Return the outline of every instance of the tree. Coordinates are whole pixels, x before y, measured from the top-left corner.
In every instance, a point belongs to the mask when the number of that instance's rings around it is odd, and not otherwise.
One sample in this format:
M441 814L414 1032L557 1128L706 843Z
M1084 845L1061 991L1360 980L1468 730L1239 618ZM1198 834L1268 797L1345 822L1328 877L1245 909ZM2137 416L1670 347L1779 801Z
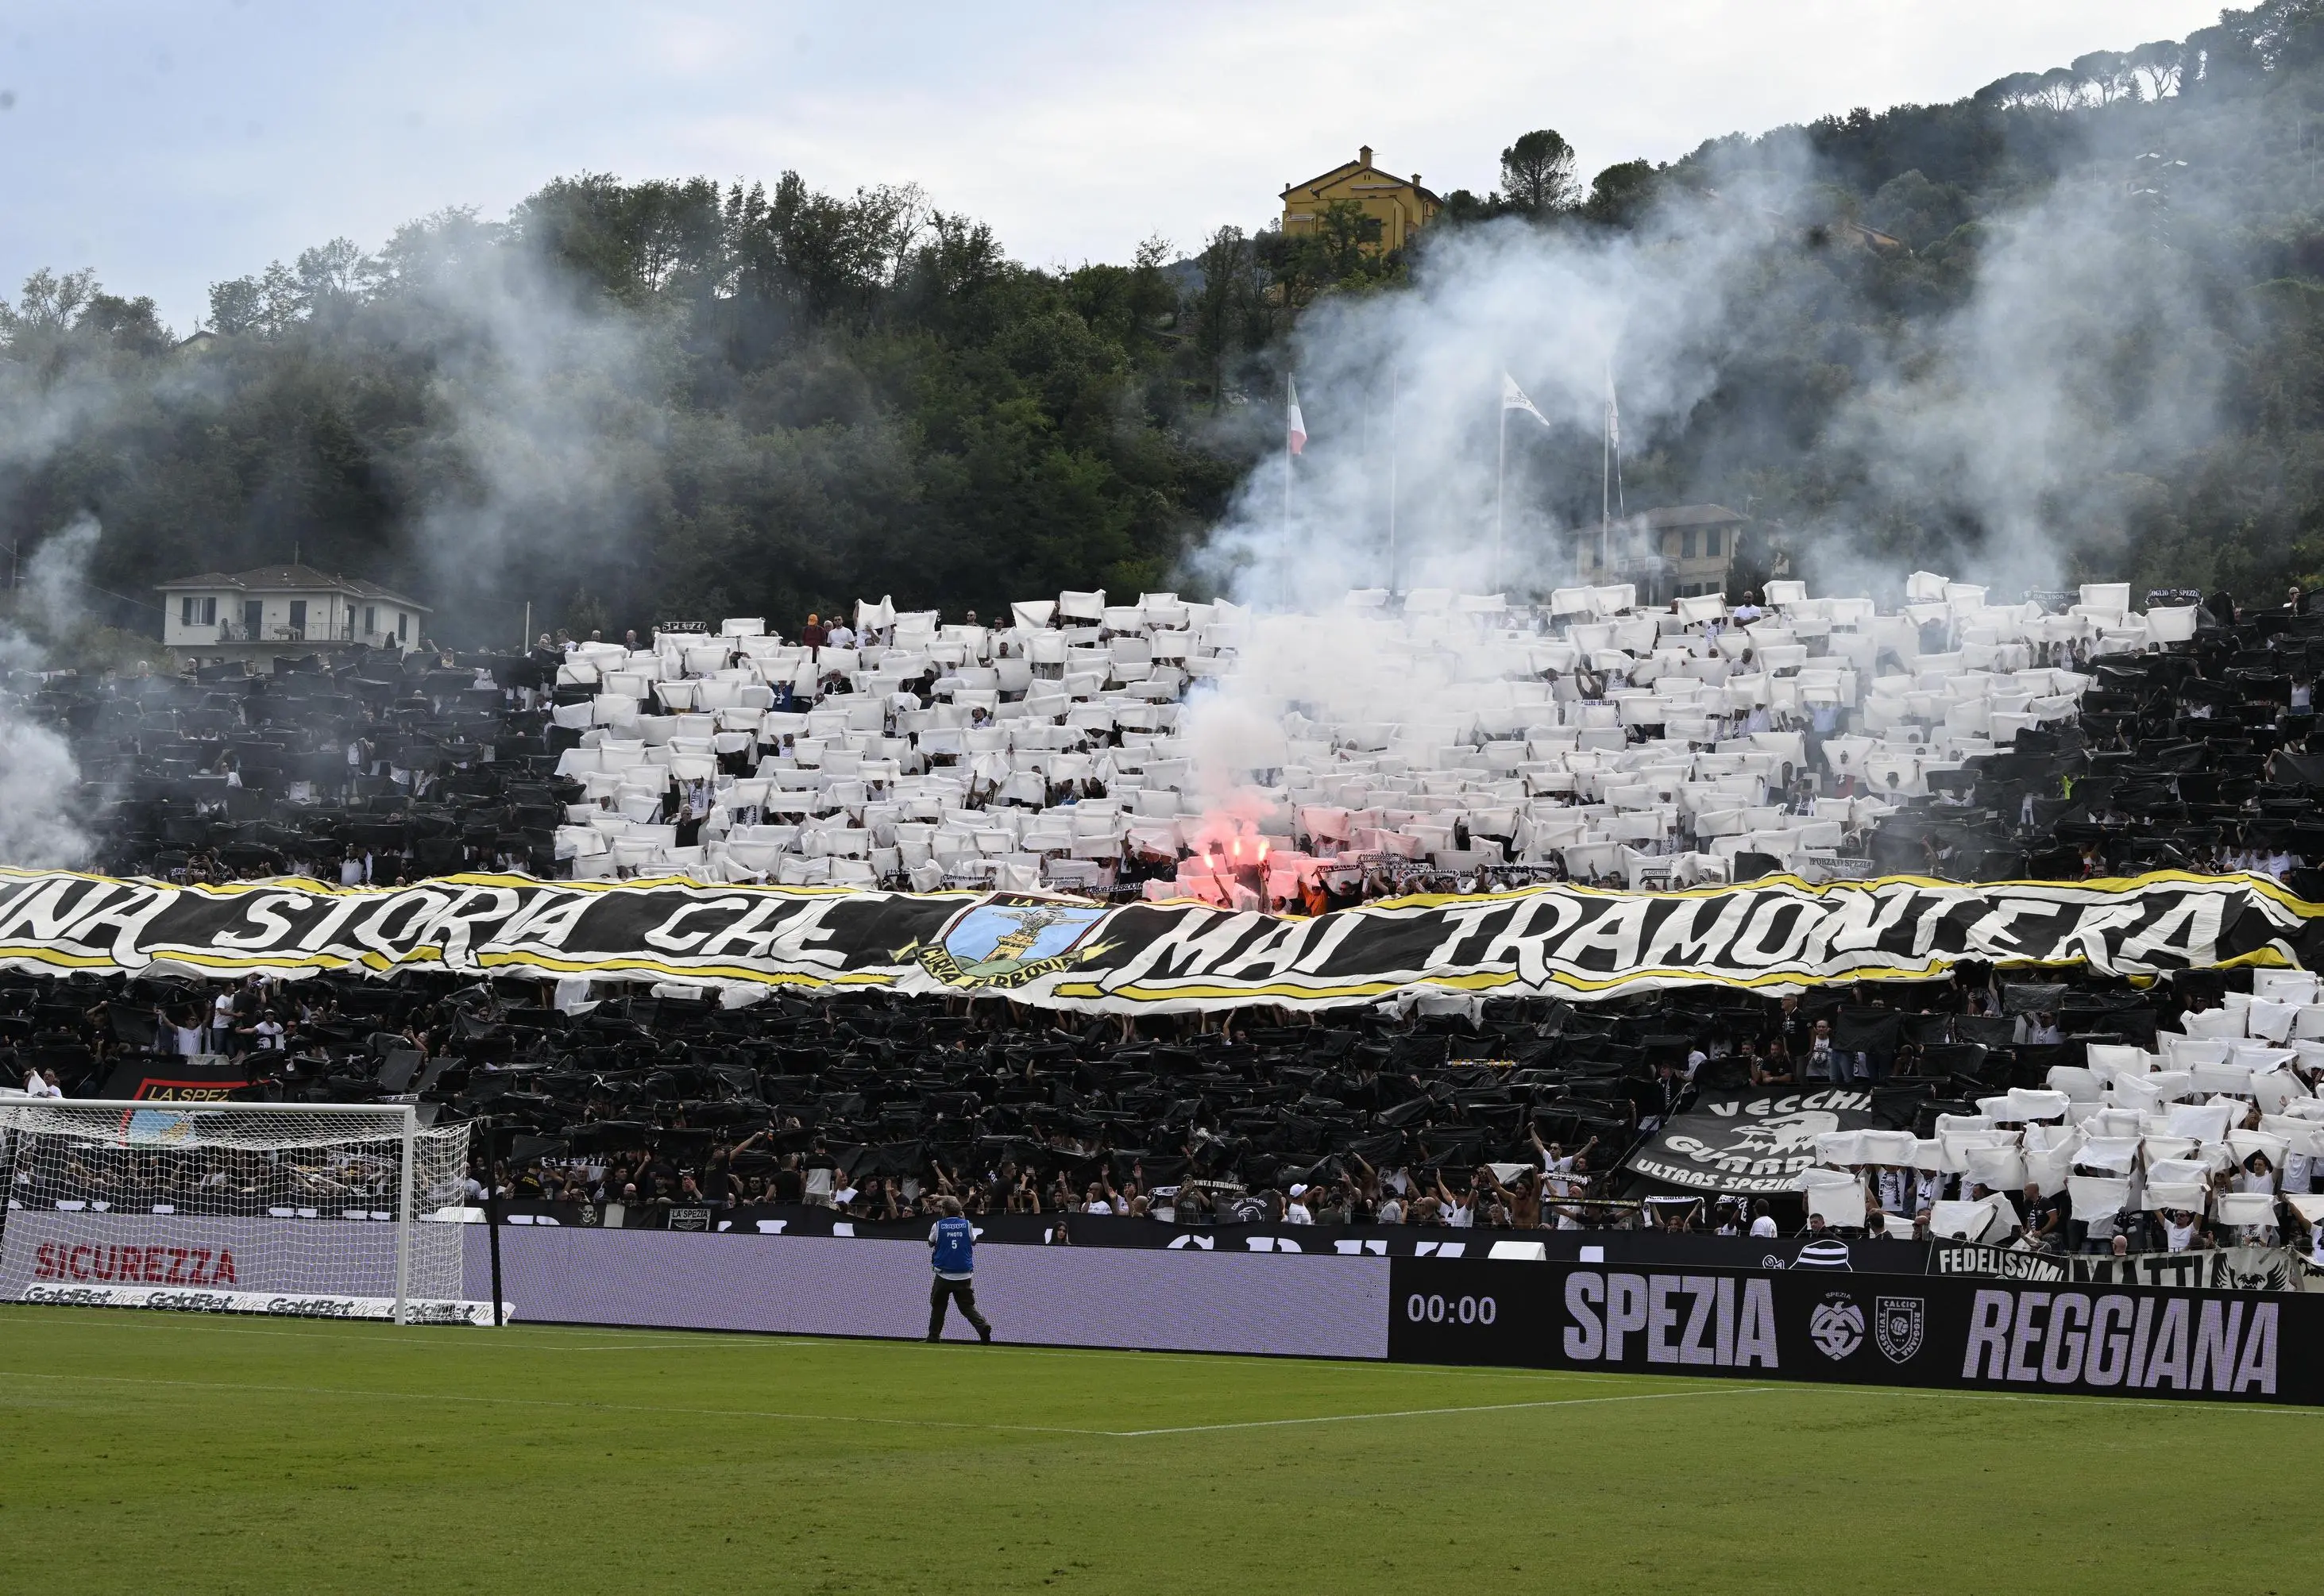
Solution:
M235 335L256 326L260 313L260 298L257 280L247 276L211 285L208 292L210 326L212 331L224 335Z
M2061 112L2072 109L2080 104L2088 86L2080 74L2067 66L2049 69L2039 76L2038 101L2052 111Z
M0 330L14 337L28 333L62 330L72 326L84 307L101 291L92 269L86 268L60 276L44 267L32 272L24 281L17 307L12 310L0 301Z
M2130 52L2126 59L2130 69L2142 80L2147 99L2157 100L2176 93L2180 85L2184 55L2183 48L2179 41L2165 40L2142 44Z
M1466 188L1457 188L1445 194L1434 225L1441 227L1457 227L1486 221L1499 214L1502 206L1497 195L1480 196Z
M212 285L209 294L213 331L226 335L252 333L278 336L307 314L312 299L304 283L278 261L271 263L264 273Z
M339 239L213 288L211 318L227 347L178 349L144 300L104 293L90 273L38 273L0 311L0 435L43 427L42 448L0 475L0 524L47 527L88 509L105 525L90 582L124 594L165 573L304 557L421 594L442 639L505 639L528 596L540 626L620 630L675 616L765 615L779 628L880 592L911 608L992 609L1045 589L1198 584L1179 562L1281 436L1273 406L1288 327L1317 296L1401 293L1406 269L1470 223L1517 212L1581 229L1633 227L1670 206L1655 253L1685 263L1696 200L1719 242L1722 309L1708 383L1629 464L1633 496L1749 503L1767 522L1857 539L1866 559L1974 558L1993 506L1930 462L1895 471L1859 423L1933 363L1963 378L1956 329L2027 247L2044 283L2086 253L2121 269L2043 290L2063 330L2013 322L2070 371L2057 389L2098 418L2034 515L2094 579L2264 589L2324 573L2324 238L2310 211L2313 156L2289 136L2253 137L2253 111L2224 92L2235 71L2265 91L2279 134L2324 90L2308 17L2324 0L2265 0L2195 41L2140 45L2110 88L2105 51L2050 73L2015 73L1961 102L1838 114L1803 126L1723 137L1668 165L1610 164L1578 195L1568 149L1545 130L1512 143L1500 194L1454 194L1403 259L1382 252L1358 205L1324 211L1310 231L1218 229L1188 261L1150 239L1131 260L1054 271L1010 260L988 227L934 210L908 186L822 193L793 171L761 183L572 175L546 184L503 223L456 207L410 221L369 254ZM2139 205L2095 203L2142 152L2169 149L2198 163L2161 257ZM1600 449L1592 436L1538 483L1544 511L1579 523L1598 515ZM1812 248L1857 217L1913 249ZM2053 184L2093 198L2061 234L2042 208ZM2182 271L2201 290L2169 304L2144 296L2153 272ZM2168 427L2134 414L2163 392L2193 394ZM70 382L106 403L56 406ZM1309 405L1332 403L1322 369Z
M1084 320L1133 353L1148 351L1175 323L1179 310L1179 296L1166 270L1173 250L1167 240L1151 235L1137 246L1131 265L1127 268L1109 263L1090 263L1067 273L1064 282L1068 300Z
M1206 285L1152 238L1127 262L1048 272L1010 260L989 226L930 208L907 187L823 194L790 172L766 185L571 177L546 185L502 224L457 208L410 222L370 255L337 240L212 289L212 318L231 351L179 353L143 300L102 294L90 274L38 274L0 332L0 431L47 404L44 390L78 366L106 383L107 404L60 410L59 436L0 482L0 523L39 527L88 508L106 527L89 580L115 593L137 593L159 573L281 561L298 542L310 562L419 592L438 609L430 630L447 640L504 637L514 597L537 601L536 626L619 630L676 616L764 613L786 627L876 590L919 607L994 609L1047 586L1163 587L1190 537L1222 515L1246 448L1233 426L1188 436L1174 424L1187 395L1231 404L1244 365L1280 334L1286 316L1240 234L1220 237ZM1209 306L1189 338L1179 328L1181 283ZM1344 251L1351 228L1335 223L1324 252ZM1378 252L1355 249L1369 284Z
M2120 99L2135 96L2138 92L2137 78L2130 64L2130 57L2125 52L2099 50L2076 58L2070 65L2070 69L2094 90L2100 105L2110 105Z
M1578 197L1578 184L1573 174L1576 155L1569 144L1554 130L1542 129L1524 133L1501 152L1499 197L1507 207L1529 216L1541 217L1570 208Z
M1652 206L1658 194L1657 171L1651 163L1640 159L1607 167L1593 179L1590 195L1581 206L1581 214L1590 220L1608 226L1635 226Z
M2223 11L2219 24L2190 32L2183 46L2185 62L2195 70L2182 74L2181 89L2185 93L2190 78L2206 97L2230 97L2253 91L2265 77L2266 68L2262 39L2254 27L2255 12Z
M76 329L92 332L143 353L157 354L166 350L173 341L170 329L160 321L157 307L149 295L129 298L99 291L92 295L75 323Z
M352 240L339 236L323 245L305 250L298 256L295 266L300 290L310 311L318 301L354 295L360 286L364 258L361 250Z
M1976 91L1975 100L2005 109L2016 108L2047 103L2043 73L2018 72L2006 75Z
M525 202L513 220L519 231L542 251L615 297L633 304L669 287L678 279L715 287L724 275L723 197L717 185L706 179L625 184L611 174L586 174L577 179L555 180Z
M1954 186L1932 184L1917 168L1889 180L1877 191L1864 214L1864 220L1874 228L1899 238L1916 251L1947 235L1969 218L1965 198Z
M1203 389L1213 408L1225 402L1227 367L1233 353L1240 347L1245 321L1244 295L1249 291L1251 246L1240 228L1223 225L1213 234L1196 261L1201 282L1186 304L1189 350Z
M1283 302L1294 310L1311 303L1319 294L1341 289L1361 289L1401 280L1406 266L1401 257L1380 250L1383 228L1379 218L1368 215L1359 201L1333 199L1314 219L1314 225L1296 234L1263 233L1256 242L1259 260L1272 276Z

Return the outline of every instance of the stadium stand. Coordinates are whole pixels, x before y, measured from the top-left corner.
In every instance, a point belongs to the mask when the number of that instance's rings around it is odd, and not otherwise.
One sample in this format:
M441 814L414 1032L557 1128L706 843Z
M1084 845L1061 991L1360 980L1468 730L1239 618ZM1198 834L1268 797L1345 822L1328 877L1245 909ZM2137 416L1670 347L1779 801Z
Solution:
M2314 977L2292 971L2190 971L2143 992L2094 978L1996 982L1989 971L1894 990L1826 988L1786 1000L1694 987L1592 1005L1503 998L1434 1014L1415 1003L1277 1023L1037 1015L996 999L941 1004L860 993L726 1009L677 990L591 1000L526 982L328 975L286 985L11 977L0 982L0 1081L77 1096L134 1095L142 1080L205 1081L243 1101L420 1102L424 1114L486 1125L470 1194L624 1207L638 1218L816 1205L869 1220L908 1216L949 1193L980 1214L1095 1214L1202 1223L1746 1229L1756 1204L1661 1184L1637 1157L1710 1097L1776 1109L1853 1107L1849 1115L1789 1114L1800 1156L1765 1182L1786 1224L1849 1235L2006 1241L2025 1234L2061 1249L2178 1250L2211 1242L2313 1243L2324 1116L2324 1013ZM198 1190L145 1191L134 1151L78 1169L66 1188L33 1189L17 1170L11 1200L232 1206L235 1180Z
M1640 611L1627 589L1578 589L1526 609L1447 592L1358 593L1333 618L1268 617L1156 593L1120 607L1092 592L1017 605L1005 628L859 605L862 630L813 628L820 641L786 643L752 619L709 632L660 631L644 647L585 642L521 656L362 654L336 670L286 657L270 675L13 678L25 711L70 737L103 869L185 881L299 874L381 885L477 867L592 879L678 872L706 880L1137 894L1308 912L1416 888L1469 890L1552 878L1650 889L1791 870L1815 879L1904 870L1961 880L2069 878L2155 867L2292 871L2324 851L2310 794L2324 766L2306 748L2324 619L2299 609L2239 612L2227 599L2133 610L2120 584L2010 605L1923 573L1896 614L1771 583L1766 607L1706 597ZM1197 744L1204 707L1241 696L1267 715L1266 748L1205 768ZM1352 691L1328 678L1351 657L1383 665Z
M594 879L675 872L710 881L1065 891L1314 913L1399 892L1560 879L1650 889L1793 871L1812 881L1903 871L1961 881L2080 878L2150 867L2259 870L2319 899L2312 690L2324 615L2209 601L2133 607L2119 583L1997 605L1982 589L1916 573L1897 612L1780 582L1733 607L1715 595L1641 610L1627 588L1572 589L1530 607L1451 592L1355 593L1334 617L1273 617L1154 593L1115 606L1100 592L1019 603L998 628L875 605L786 643L756 619L504 656L358 654L338 670L286 657L271 674L10 679L23 709L71 738L102 868L187 882L304 873L353 885L486 867ZM237 1096L346 1102L418 1100L437 1116L489 1121L499 1142L475 1190L662 1208L813 1202L886 1216L952 1191L980 1210L1358 1218L1455 1225L1748 1225L1749 1207L1623 1172L1657 1131L1713 1092L1859 1091L1877 1124L1807 1133L1814 1163L1778 1196L1837 1231L1993 1239L2030 1232L2078 1246L2307 1236L2324 1007L2305 975L2192 971L2144 992L2080 975L2034 986L1978 972L1886 994L1836 987L1781 1003L1705 987L1577 1007L1552 1000L1412 1001L1308 1018L1079 1020L982 1001L784 995L727 1010L688 990L324 976L288 985L0 979L0 1087L110 1096L155 1060L196 1061ZM1225 702L1259 729L1221 754L1203 725Z

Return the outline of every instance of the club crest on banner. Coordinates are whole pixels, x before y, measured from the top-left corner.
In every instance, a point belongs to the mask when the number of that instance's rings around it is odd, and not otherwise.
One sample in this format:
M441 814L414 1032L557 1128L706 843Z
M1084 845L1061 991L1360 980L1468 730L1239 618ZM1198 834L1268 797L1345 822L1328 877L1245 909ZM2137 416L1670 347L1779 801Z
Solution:
M1863 1312L1855 1300L1845 1292L1829 1294L1815 1308L1810 1319L1809 1335L1821 1352L1835 1362L1845 1360L1858 1349L1864 1338L1866 1325Z
M140 1146L167 1146L191 1142L197 1134L194 1116L187 1113L152 1109L131 1109L125 1116L124 1140L131 1144Z
M933 944L915 943L897 951L898 961L912 960L947 986L968 988L1014 988L1062 971L1109 950L1104 941L1084 946L1109 913L1103 907L1065 903L1040 898L996 894L959 913L947 922Z
M1909 1362L1923 1345L1925 1325L1925 1298L1882 1296L1875 1298L1874 1337L1879 1351L1892 1362L1901 1364Z

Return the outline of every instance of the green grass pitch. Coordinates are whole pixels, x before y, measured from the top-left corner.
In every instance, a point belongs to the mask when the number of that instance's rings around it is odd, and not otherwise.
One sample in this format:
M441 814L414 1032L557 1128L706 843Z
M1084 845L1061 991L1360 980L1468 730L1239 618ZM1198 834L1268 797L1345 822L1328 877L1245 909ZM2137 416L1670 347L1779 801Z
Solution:
M2324 1439L2324 1411L2289 1408L1933 1395L1881 1390L1192 1356L518 1326L500 1333L8 1307L0 1314L0 1588L31 1591L985 1591L1222 1592L2237 1591L2313 1591L2324 1535L2310 1460Z

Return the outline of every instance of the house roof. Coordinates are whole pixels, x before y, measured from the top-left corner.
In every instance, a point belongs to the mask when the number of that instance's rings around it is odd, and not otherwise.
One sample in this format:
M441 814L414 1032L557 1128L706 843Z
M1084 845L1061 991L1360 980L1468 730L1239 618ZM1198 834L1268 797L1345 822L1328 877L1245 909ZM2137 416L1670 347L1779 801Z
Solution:
M238 573L208 573L156 584L159 592L229 588L253 593L330 592L355 598L388 601L424 614L432 612L430 608L398 592L369 582L323 572L301 564L263 566Z
M1386 186L1395 188L1410 188L1430 202L1442 205L1441 197L1410 178L1386 171L1376 165L1351 160L1317 176L1287 187L1281 191L1279 197L1287 200L1300 192L1318 189L1368 173L1384 179Z
M1683 527L1742 522L1748 518L1739 513L1715 503L1667 507L1647 510L1643 518L1651 528Z

